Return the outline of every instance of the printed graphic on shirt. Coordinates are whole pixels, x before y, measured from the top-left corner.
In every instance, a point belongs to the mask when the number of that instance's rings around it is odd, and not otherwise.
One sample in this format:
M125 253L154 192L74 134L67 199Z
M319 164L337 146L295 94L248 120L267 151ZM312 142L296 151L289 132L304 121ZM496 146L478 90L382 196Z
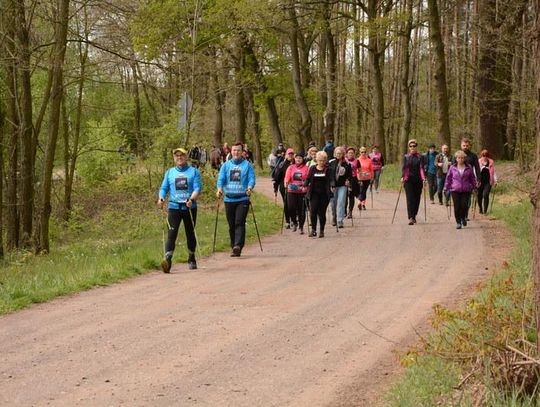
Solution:
M234 168L230 170L229 179L232 182L239 182L241 179L241 169L239 168Z
M293 181L301 181L302 179L302 173L300 172L294 172L293 177Z
M324 177L327 175L323 172L316 172L314 175L314 177Z
M178 191L183 191L188 189L188 181L187 177L183 176L180 176L175 179L175 189Z
M380 161L378 157L372 157L372 161L375 163L379 163L379 161Z
M370 173L365 171L362 171L361 173L362 177L369 177L370 175Z
M345 167L344 167L340 165L338 171L338 176L340 176L340 177L345 175L346 171Z

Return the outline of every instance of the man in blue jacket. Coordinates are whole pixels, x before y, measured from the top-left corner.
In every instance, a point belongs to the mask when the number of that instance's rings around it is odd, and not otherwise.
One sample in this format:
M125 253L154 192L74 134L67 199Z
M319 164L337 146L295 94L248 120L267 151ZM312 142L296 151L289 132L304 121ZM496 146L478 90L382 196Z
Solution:
M189 269L197 269L197 265L195 257L195 252L197 243L194 230L197 216L197 200L201 192L201 177L198 169L191 166L187 163L188 159L187 152L184 148L176 148L173 152L175 166L166 171L159 193L158 205L163 208L167 194L169 198L168 209L168 239L165 246L165 257L161 263L161 267L164 273L169 273L172 265L172 259L179 228L181 222L184 221L184 227L187 239L187 245L189 253L188 258L188 263Z
M229 228L230 242L232 250L231 257L239 257L245 242L245 225L250 203L250 197L256 182L255 172L251 163L243 157L243 143L237 143L232 146L231 153L232 159L224 163L220 169L217 181L217 196L219 200L223 195Z
M434 144L430 144L427 152L424 157L424 170L427 178L429 194L431 203L434 204L435 193L437 192L437 179L436 181L437 171L436 158L438 153Z

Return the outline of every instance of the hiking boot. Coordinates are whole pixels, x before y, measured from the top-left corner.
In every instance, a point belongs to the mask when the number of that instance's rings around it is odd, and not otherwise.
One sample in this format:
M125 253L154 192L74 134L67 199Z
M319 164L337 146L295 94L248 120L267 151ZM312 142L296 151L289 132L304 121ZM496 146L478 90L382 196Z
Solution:
M233 257L240 257L241 253L241 247L239 246L234 246L233 248L230 256Z
M170 272L172 265L172 253L167 253L161 263L161 268L164 273L170 273Z
M312 229L311 233L310 234L311 237L316 237L317 235L317 233L315 229Z
M297 224L293 224L292 231L295 232L296 232L298 227Z
M324 238L324 231L320 231L319 234L319 238Z
M188 259L188 267L190 270L194 270L197 269L197 265L194 253L190 253Z

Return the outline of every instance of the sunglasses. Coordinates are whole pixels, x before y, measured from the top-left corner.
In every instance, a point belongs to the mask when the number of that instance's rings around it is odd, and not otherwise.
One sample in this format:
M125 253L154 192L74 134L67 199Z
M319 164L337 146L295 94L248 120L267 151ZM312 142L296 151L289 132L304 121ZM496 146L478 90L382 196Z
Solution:
M417 144L409 144L409 147L417 147Z

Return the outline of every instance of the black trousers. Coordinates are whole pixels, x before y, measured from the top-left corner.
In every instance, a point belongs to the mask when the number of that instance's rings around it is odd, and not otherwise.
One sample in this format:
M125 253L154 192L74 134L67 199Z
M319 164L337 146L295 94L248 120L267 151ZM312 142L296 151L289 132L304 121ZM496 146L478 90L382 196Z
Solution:
M427 174L428 187L430 200L434 201L435 194L437 193L437 178L436 174Z
M354 210L355 200L358 196L360 192L359 181L355 178L351 178L351 184L348 191L347 197L347 201L348 213L350 213Z
M288 211L290 215L290 218L293 224L296 224L303 228L305 221L305 193L290 193L290 191L287 195L287 199Z
M485 184L483 183L478 187L477 196L477 200L479 208L481 213L487 213L487 211L489 207L489 201L491 189L491 185L489 182Z
M364 181L359 181L359 200L363 202L364 201L367 199L367 192L369 187L371 183L371 180L362 180Z
M179 229L181 222L184 221L184 229L186 234L188 250L192 253L194 253L196 248L197 242L195 237L194 226L196 225L197 213L197 208L191 208L190 210L168 209L168 238L165 247L166 252L174 252ZM193 223L191 222L193 217Z
M451 193L454 205L454 214L456 223L460 223L467 218L468 214L469 202L471 194L470 192L453 192Z
M312 231L317 229L317 218L319 221L320 231L324 232L326 221L326 211L330 201L329 196L325 194L312 193L310 199L310 215Z
M246 230L245 225L250 203L247 199L246 201L234 202L225 202L225 207L227 219L229 227L230 242L231 248L235 246L243 247L245 243L245 236Z
M283 184L279 184L279 191L281 195L283 203L283 208L285 219L285 221L288 225L291 221L290 213L288 208L287 197L288 193L286 189Z
M408 219L416 219L420 205L422 192L423 188L423 182L420 180L416 181L408 181L404 182L404 187L406 196L407 206Z

